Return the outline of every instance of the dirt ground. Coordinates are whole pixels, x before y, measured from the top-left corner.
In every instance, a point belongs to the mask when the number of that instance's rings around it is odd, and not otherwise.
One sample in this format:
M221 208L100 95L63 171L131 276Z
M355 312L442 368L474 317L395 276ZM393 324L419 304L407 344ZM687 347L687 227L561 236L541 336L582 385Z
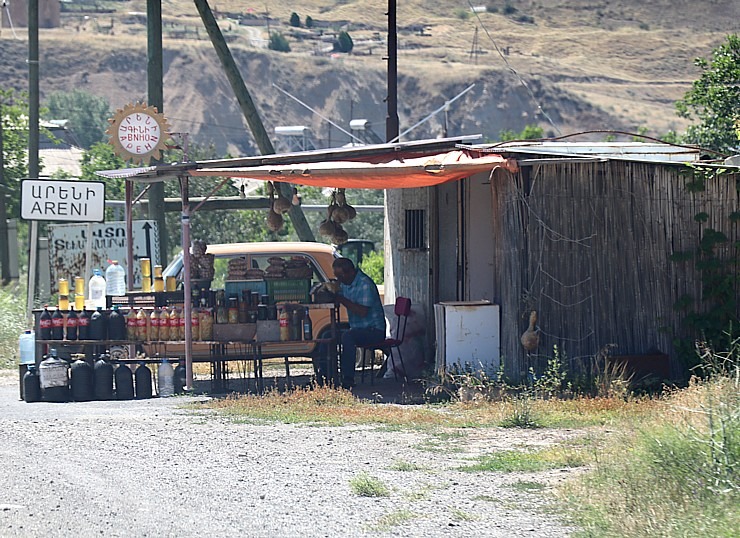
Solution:
M16 372L0 371L0 446L5 472L0 475L0 536L190 536L201 535L242 536L528 536L567 537L573 530L547 505L554 486L578 471L558 470L536 473L470 473L458 469L480 455L502 450L546 446L576 436L581 432L562 430L475 429L445 434L391 429L373 426L309 426L304 424L240 423L226 419L198 406L210 396L189 396L133 401L28 404L19 399ZM381 481L391 490L387 497L361 497L353 494L349 481L364 473Z

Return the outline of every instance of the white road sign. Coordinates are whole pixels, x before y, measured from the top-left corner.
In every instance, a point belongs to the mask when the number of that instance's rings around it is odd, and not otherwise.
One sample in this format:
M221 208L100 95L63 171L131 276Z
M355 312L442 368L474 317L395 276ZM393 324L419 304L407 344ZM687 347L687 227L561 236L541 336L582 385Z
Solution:
M26 220L85 222L103 222L105 215L105 183L101 182L57 180L43 180L29 179L21 182L21 217Z
M49 255L52 285L52 293L56 291L58 278L66 278L73 284L75 276L84 276L86 284L92 275L85 275L86 261L85 257L88 225L49 225ZM92 269L97 268L104 272L108 265L108 260L117 260L125 268L127 284L132 275L127 265L127 247L125 222L110 222L103 224L92 224ZM150 258L152 267L159 263L159 245L156 221L142 220L133 222L134 288L141 289L140 258Z

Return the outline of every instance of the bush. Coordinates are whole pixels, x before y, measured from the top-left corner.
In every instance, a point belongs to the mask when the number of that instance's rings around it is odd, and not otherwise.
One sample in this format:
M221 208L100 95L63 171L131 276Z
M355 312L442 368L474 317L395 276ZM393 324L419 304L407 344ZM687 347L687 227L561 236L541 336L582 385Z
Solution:
M300 27L301 23L299 15L295 12L292 12L290 16L289 22L290 26L295 27Z
M19 300L19 297L24 297L25 291L17 284L11 284L11 285L0 289L0 369L12 368L17 363L19 350L19 336L26 329L25 312L25 300Z
M360 267L373 281L377 285L383 284L384 280L384 256L382 252L374 251L366 255L361 262Z
M287 40L281 33L277 32L271 32L268 47L271 50L282 52L290 52L291 48Z
M353 48L353 41L350 35L345 31L341 31L338 35L337 39L334 43L333 49L338 52L349 53Z
M305 20L305 24L306 28L313 28L314 24L314 22L311 16L306 16Z

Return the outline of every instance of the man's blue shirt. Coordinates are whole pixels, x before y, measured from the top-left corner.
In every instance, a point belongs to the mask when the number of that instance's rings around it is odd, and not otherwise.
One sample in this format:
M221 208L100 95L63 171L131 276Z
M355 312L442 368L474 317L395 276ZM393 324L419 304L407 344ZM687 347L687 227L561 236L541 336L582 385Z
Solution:
M377 287L370 277L357 268L355 277L350 285L341 284L341 294L349 300L355 303L369 308L367 315L362 317L348 310L350 328L354 329L363 328L375 328L385 332L386 327L383 307Z

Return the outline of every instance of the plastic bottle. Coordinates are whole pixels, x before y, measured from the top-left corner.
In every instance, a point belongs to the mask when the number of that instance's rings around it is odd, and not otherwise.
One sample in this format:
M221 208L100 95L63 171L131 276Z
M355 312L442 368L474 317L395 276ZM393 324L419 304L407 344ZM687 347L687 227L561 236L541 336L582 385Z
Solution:
M113 400L113 387L114 369L112 364L107 360L105 355L101 355L98 361L95 362L93 375L94 381L94 394L96 400Z
M70 309L69 313L66 320L66 338L73 341L78 340L79 333L78 326L79 322L79 318L77 314L74 309Z
M98 308L96 307L105 308L106 306L106 281L99 269L95 269L94 274L90 279L88 287L89 291L89 299L91 302L93 308Z
M200 321L199 308L193 308L191 312L191 340L196 341L201 340Z
M290 337L289 317L286 309L282 308L281 307L279 317L279 327L280 341L289 341Z
M182 360L174 370L174 391L177 395L183 393L186 385L186 366Z
M90 321L88 333L88 340L105 340L107 336L107 321L105 315L102 310L102 307L97 307L97 309L90 317Z
M312 320L309 313L309 309L307 307L304 312L303 325L303 340L312 340L313 336Z
M138 365L134 374L135 382L135 399L147 399L152 397L152 374L150 369L143 362Z
M118 305L114 305L108 317L108 339L117 341L126 340L127 336L126 331L126 318L119 312Z
M114 373L116 395L116 399L121 400L130 400L134 399L134 387L133 374L130 368L125 364L119 364Z
M56 348L50 349L48 357L43 360L39 367L39 373L41 390L43 399L50 402L65 402L69 400L69 367L67 362L57 356Z
M125 270L119 263L117 260L112 260L105 273L106 289L105 294L109 296L124 296L126 293L126 289Z
M89 333L90 315L85 307L84 307L78 317L77 327L78 331L78 340L89 340Z
M19 338L19 348L20 364L35 364L35 332L27 329Z
M137 331L137 340L142 341L146 341L147 337L147 327L149 319L144 309L140 309L137 313L136 317Z
M90 401L94 399L94 373L93 366L83 359L79 359L72 363L70 371L70 383L72 399L77 402Z
M130 341L135 341L138 339L137 324L137 311L135 308L131 308L126 318L127 338Z
M175 306L170 310L168 322L169 332L169 340L174 341L179 340L179 317L178 310Z
M60 309L56 309L51 315L51 340L63 340L64 336L64 317Z
M166 341L171 340L170 336L169 323L169 312L166 306L162 308L159 315L159 341Z
M158 381L159 397L168 397L174 395L174 369L171 363L166 359L163 360L158 369Z
M48 305L45 305L44 309L39 318L39 340L51 340L51 326L52 328L51 314L48 309Z
M23 377L23 398L26 403L40 402L42 400L42 396L38 371L34 365L30 365Z
M155 307L150 314L149 332L148 337L148 341L160 341L160 319L159 312Z

